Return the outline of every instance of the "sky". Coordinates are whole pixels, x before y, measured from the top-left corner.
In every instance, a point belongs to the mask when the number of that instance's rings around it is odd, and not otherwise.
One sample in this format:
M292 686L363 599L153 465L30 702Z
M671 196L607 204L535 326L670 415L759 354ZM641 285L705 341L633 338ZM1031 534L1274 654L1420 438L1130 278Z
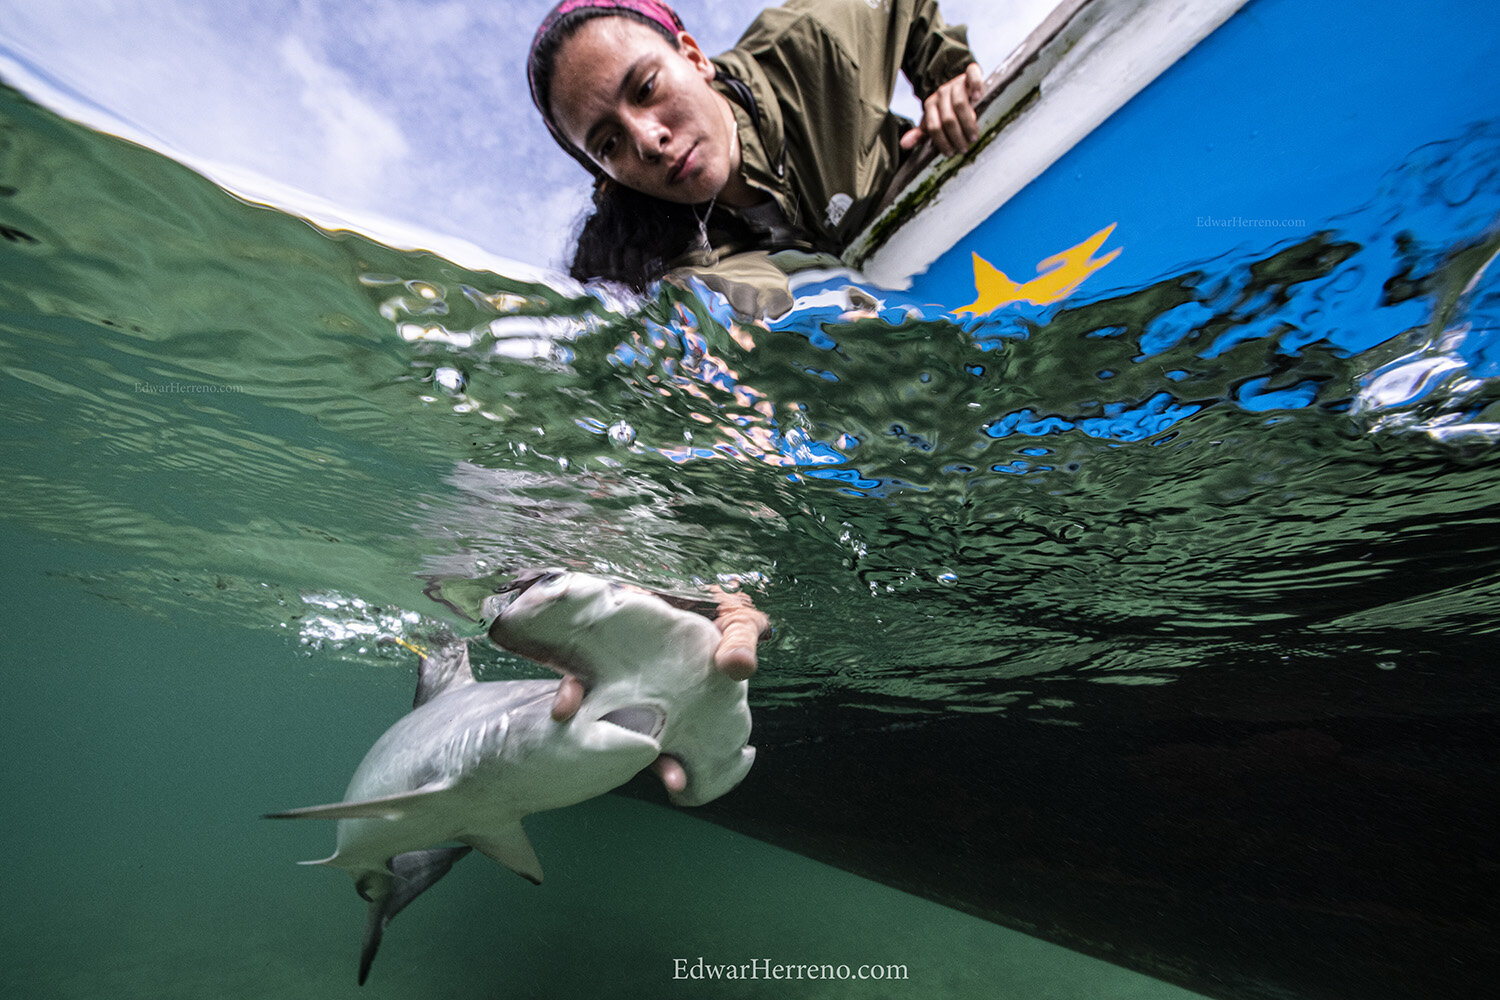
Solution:
M396 246L431 249L471 266L493 266L496 258L549 269L561 267L589 195L588 175L552 141L530 101L523 66L532 33L554 0L57 0L5 0L0 6L0 78L65 116L163 151L243 195L296 212L324 226L353 228ZM987 75L1048 12L1055 0L943 0L947 20L969 24L971 45ZM683 0L675 4L688 29L711 54L728 48L765 4L735 0ZM915 118L919 107L903 83L898 89L897 110Z

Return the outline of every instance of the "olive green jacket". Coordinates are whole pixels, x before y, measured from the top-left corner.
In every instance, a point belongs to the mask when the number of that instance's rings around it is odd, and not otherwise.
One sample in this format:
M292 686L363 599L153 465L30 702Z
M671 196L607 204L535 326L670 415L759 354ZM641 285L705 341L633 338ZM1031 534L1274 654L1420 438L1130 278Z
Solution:
M784 274L770 262L766 251L788 249L839 253L862 228L890 183L902 154L898 140L911 123L888 110L898 70L905 73L921 99L974 63L963 26L947 26L935 0L789 0L785 5L762 12L733 49L713 59L719 74L713 85L728 99L738 124L743 176L752 187L769 193L787 224L768 230L744 216L715 223L733 211L719 206L710 217L708 236L715 253L681 260L671 277L696 276L725 294L736 309L749 315L780 314L792 305ZM742 102L746 88L754 109ZM743 81L742 90L725 78Z

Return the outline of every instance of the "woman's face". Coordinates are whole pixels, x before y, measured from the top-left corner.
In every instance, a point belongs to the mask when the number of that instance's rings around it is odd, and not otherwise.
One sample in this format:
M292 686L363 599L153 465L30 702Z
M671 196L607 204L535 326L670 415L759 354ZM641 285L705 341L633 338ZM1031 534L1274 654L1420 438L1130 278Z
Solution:
M681 32L675 47L658 31L627 17L603 16L586 21L556 52L552 76L551 105L559 130L614 180L628 187L671 202L693 204L715 199L738 174L740 155L732 112L726 100L709 86L716 70L691 36Z

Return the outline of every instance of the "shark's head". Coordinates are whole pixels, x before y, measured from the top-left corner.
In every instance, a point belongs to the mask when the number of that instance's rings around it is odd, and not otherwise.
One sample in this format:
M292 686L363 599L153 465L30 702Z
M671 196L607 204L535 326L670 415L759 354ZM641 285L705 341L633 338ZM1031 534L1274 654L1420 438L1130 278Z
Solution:
M713 666L720 632L708 618L674 607L654 594L584 574L548 570L523 579L517 596L494 620L489 635L498 645L581 678L588 690L575 722L602 722L658 741L662 752L678 758L688 775L688 788L672 796L674 803L690 805L708 801L736 786L748 770L755 751L745 744L751 728L745 682L732 680Z
M498 645L580 678L590 687L654 671L667 647L675 660L699 660L695 665L709 671L718 634L711 622L701 616L680 612L648 592L585 574L550 569L523 579L517 596L495 619L488 634Z

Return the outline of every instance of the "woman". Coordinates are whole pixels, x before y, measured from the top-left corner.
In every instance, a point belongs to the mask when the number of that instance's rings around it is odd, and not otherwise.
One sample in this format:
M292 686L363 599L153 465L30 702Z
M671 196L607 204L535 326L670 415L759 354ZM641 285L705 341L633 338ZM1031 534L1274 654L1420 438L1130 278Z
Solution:
M784 277L767 252L838 253L862 227L891 180L902 154L928 136L944 155L964 150L978 137L974 109L983 81L960 28L945 25L934 0L796 0L762 13L732 50L710 60L671 9L657 0L565 0L546 17L533 42L528 67L533 99L557 142L596 177L595 214L584 224L572 268L575 278L619 280L639 289L677 269L697 274L746 314L779 313L791 304ZM924 101L923 121L916 127L888 111L897 69L904 71Z
M862 226L892 178L901 155L928 136L945 155L964 150L978 137L974 110L982 80L961 28L946 27L933 0L794 0L762 14L731 51L709 60L672 10L657 0L564 0L542 21L527 61L532 97L556 141L596 177L595 214L584 224L572 269L574 277L616 279L640 289L671 272L696 274L745 314L781 313L792 304L784 275L768 251L839 252ZM716 594L722 638L715 663L731 677L746 678L756 669L755 643L768 621L743 595ZM896 70L903 69L924 101L923 122L916 128L888 111ZM559 688L551 712L560 721L575 714L585 693L581 682L569 676ZM655 767L669 789L680 790L686 782L680 763L663 756Z

